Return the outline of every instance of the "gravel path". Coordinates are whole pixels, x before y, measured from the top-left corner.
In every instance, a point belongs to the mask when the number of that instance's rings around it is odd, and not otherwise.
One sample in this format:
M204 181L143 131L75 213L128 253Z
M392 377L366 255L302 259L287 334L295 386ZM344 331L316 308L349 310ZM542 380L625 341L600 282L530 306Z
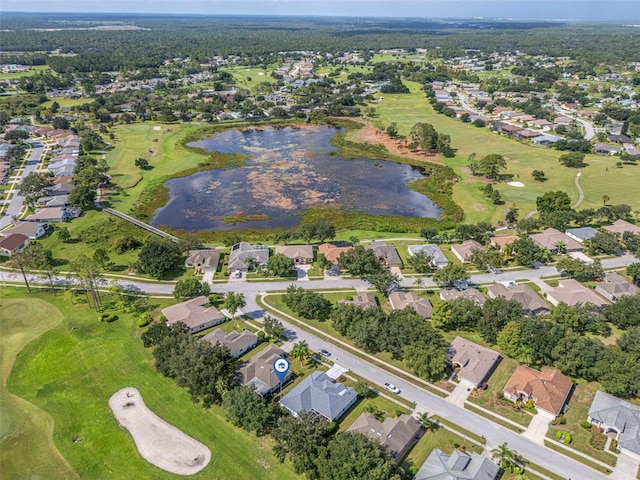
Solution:
M211 452L205 445L195 440L159 417L146 406L138 390L132 387L127 387L116 392L109 400L109 405L120 424L130 432L142 457L159 468L178 475L193 475L206 467L211 458Z

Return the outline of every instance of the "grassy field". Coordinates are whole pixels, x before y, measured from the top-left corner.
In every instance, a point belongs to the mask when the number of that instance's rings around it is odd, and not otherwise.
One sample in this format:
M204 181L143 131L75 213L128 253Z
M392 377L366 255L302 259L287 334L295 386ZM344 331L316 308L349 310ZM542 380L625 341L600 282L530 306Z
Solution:
M52 106L54 102L57 102L61 108L68 107L73 107L75 106L93 102L94 100L90 98L53 98L42 104L43 108L48 108Z
M0 73L0 80L8 80L20 78L37 75L43 73L47 71L51 71L48 65L39 65L37 66L32 66L30 70L26 72L6 73Z
M133 385L140 390L148 406L166 420L209 447L213 454L211 463L193 479L251 479L300 478L292 472L288 463L280 464L271 453L272 442L268 436L260 438L234 427L226 421L222 409L215 407L207 410L191 402L188 393L157 372L153 366L150 352L142 347L140 332L131 315L122 315L113 323L98 323L95 313L82 304L74 304L44 293L35 294L29 299L21 298L23 291L5 288L0 293L0 317L3 322L3 341L6 319L22 318L21 322L13 324L9 340L16 355L15 346L33 339L18 356L8 381L8 390L32 406L19 421L32 425L33 435L19 426L2 423L2 429L14 430L18 427L31 437L28 454L17 448L6 450L3 442L3 468L20 468L28 462L33 472L55 472L27 478L73 478L72 472L59 457L57 461L51 441L51 431L35 412L51 416L50 425L55 422L52 441L80 478L149 479L178 478L154 467L141 458L129 433L118 425L107 404L108 397L121 388ZM6 362L13 354L7 353L3 342L3 372L9 369ZM23 470L20 475L3 474L3 478L25 478ZM38 332L43 333L49 320L51 329L36 339Z
M62 456L54 444L53 439L54 420L49 413L24 399L10 393L6 388L6 383L17 357L26 345L61 323L63 319L62 313L52 305L40 299L4 298L0 302L0 386L0 404L2 408L0 419L0 478L79 478L73 469Z
M591 155L587 158L588 166L582 169L580 182L585 194L585 198L580 208L599 208L603 206L602 196L607 195L610 199L607 203L612 205L624 203L630 205L633 211L640 211L640 197L638 185L640 185L640 166L626 165L621 168L615 167L618 157L610 157Z

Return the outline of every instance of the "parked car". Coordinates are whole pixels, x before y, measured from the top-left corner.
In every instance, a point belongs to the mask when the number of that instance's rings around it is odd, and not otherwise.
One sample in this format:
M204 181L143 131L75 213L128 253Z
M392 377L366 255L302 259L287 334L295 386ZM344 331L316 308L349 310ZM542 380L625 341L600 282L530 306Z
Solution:
M399 394L401 390L394 385L390 383L385 383L384 385L386 389L392 392L392 393Z
M321 349L317 351L319 354L325 357L330 357L331 355L331 353L324 349Z

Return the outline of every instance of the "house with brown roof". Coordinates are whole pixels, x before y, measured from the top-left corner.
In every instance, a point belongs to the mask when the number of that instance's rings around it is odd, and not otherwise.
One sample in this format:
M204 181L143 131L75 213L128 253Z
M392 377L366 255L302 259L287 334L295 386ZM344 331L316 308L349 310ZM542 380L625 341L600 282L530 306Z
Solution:
M594 290L608 300L613 302L617 301L620 297L627 295L631 295L631 296L640 294L640 289L620 275L616 273L607 273L602 282L597 282Z
M558 282L558 286L550 289L546 294L547 298L552 305L556 306L561 303L573 306L580 304L585 304L589 303L599 307L605 306L608 302L598 295L591 289L583 285L575 279L565 279Z
M451 343L448 350L453 367L458 369L456 375L460 381L474 387L479 387L491 374L501 358L499 353L457 336Z
M464 290L452 289L445 289L441 290L439 296L442 300L446 302L454 300L459 298L463 298L471 301L481 307L483 306L486 300L482 293L476 289L471 287Z
M218 267L221 255L220 251L216 249L203 249L199 250L189 250L187 257L185 261L185 266L188 268L193 268L196 273L202 273L215 272Z
M29 244L29 238L25 235L18 233L13 233L5 237L0 237L0 255L6 256L10 257L16 253L22 252Z
M216 325L223 323L226 317L214 305L206 306L211 303L206 296L200 296L162 309L162 313L167 320L167 324L170 325L180 322L184 323L188 328L190 333L196 333Z
M505 397L514 402L520 401L526 402L531 398L534 402L536 409L544 411L556 417L561 414L568 397L572 390L573 384L570 379L557 370L548 368L544 368L540 371L524 365L519 365L505 386L503 393Z
M501 283L497 283L488 287L487 292L487 297L494 299L498 297L503 297L509 300L514 300L520 304L527 315L537 315L547 313L551 310L551 306L527 285L511 285L507 286Z
M202 340L207 341L214 345L218 344L229 349L230 353L233 358L237 358L257 345L258 341L258 336L252 332L245 329L240 333L233 331L227 333L220 329L216 329L202 338Z
M290 245L288 246L275 246L275 253L284 255L293 260L295 265L313 264L313 247L310 245Z
M374 241L364 247L367 249L372 250L378 259L382 266L387 268L394 267L402 267L402 261L397 251L393 245L388 245L383 241Z
M507 246L513 243L519 239L519 237L514 235L499 235L490 237L490 245L495 248L500 252L504 252Z
M623 220L616 220L613 224L603 227L604 230L608 231L617 235L622 236L626 232L630 232L636 234L640 234L640 227L638 226Z
M554 228L548 228L540 233L528 235L538 247L545 249L552 253L558 253L561 249L567 253L574 252L581 252L585 247L580 243L567 235Z
M251 357L248 363L241 367L239 370L242 385L250 385L254 387L257 393L263 396L269 395L279 387L281 383L273 368L274 361L278 358L286 356L285 351L275 345L271 344L264 349ZM286 383L290 378L291 374L289 370L283 382Z
M363 412L346 431L361 433L378 442L390 451L392 457L399 463L420 438L423 431L419 422L409 415L403 414L396 418L386 418L381 422L371 413Z
M360 307L364 309L371 308L378 308L374 294L370 292L361 292L353 296L352 300L341 299L338 303L355 305Z
M326 259L334 265L338 263L338 259L342 253L346 253L354 247L352 245L345 242L336 242L334 243L327 243L321 244L318 248L318 254L324 255Z
M466 240L461 244L457 244L451 245L451 250L454 255L463 263L469 263L471 260L473 251L483 248L481 244L474 240Z
M409 307L413 308L418 314L428 319L430 319L432 315L432 306L428 299L424 298L419 298L414 292L401 292L397 291L389 294L389 302L394 310L402 310Z

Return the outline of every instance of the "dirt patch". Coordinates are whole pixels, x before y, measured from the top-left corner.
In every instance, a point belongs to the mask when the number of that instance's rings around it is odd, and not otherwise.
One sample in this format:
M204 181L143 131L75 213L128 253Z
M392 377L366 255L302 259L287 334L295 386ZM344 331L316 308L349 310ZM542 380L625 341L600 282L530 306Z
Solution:
M143 458L163 470L179 475L193 475L206 467L211 458L211 453L208 447L192 438L159 417L146 406L139 391L131 386L117 391L109 400L109 405L120 424L130 432L139 451Z
M377 144L383 145L391 154L417 160L426 163L444 164L438 155L432 155L426 156L420 153L410 151L404 144L403 141L390 138L387 134L382 132L367 123L365 126L355 131L349 138L349 140L362 143Z

